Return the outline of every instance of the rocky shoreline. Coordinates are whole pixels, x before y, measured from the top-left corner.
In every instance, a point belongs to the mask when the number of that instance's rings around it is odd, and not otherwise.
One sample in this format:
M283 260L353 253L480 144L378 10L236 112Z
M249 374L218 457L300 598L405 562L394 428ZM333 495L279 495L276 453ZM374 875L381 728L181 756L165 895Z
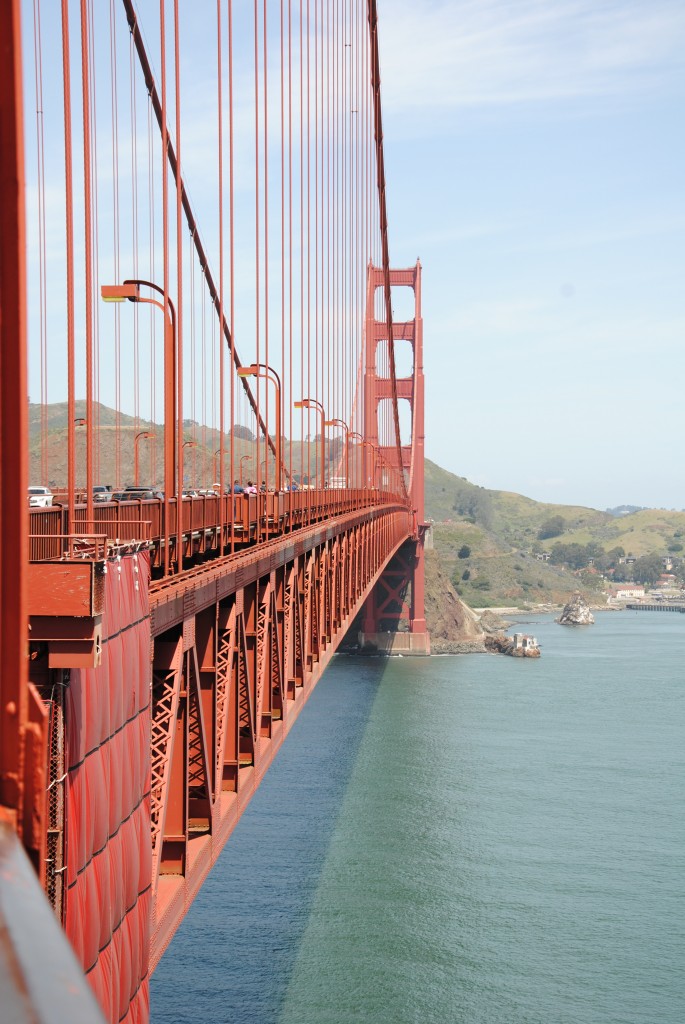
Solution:
M513 624L504 617L562 613L562 606L543 602L527 608L507 607L473 609L461 600L447 575L443 572L437 552L428 549L426 553L426 577L425 610L431 645L431 655L491 654L507 654L519 657L538 657L540 652L522 654L516 647L513 637L507 636L506 632ZM611 610L604 606L594 606L596 610Z
M561 625L582 626L594 624L594 617L587 602L579 591L576 591L571 599L564 607L559 618L555 621Z

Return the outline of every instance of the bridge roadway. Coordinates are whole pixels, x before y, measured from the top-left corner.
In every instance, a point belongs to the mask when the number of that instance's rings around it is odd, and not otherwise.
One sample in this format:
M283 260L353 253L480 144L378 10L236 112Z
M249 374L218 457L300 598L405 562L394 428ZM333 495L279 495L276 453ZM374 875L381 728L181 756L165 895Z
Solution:
M402 502L402 497L371 487L359 488L316 489L232 495L209 494L182 498L180 522L176 497L170 498L168 532L165 520L165 502L159 498L93 504L93 520L88 520L85 502L76 503L72 516L67 504L59 502L47 508L30 508L30 558L33 562L92 553L103 546L135 541L150 544L152 579L159 579L163 570L165 537L169 537L171 574L179 572L177 552L182 551L181 569L185 569L225 552L232 553L312 524L392 500Z
M31 653L30 678L49 710L51 752L64 750L63 762L50 756L48 840L42 877L51 900L76 948L91 986L112 1019L146 999L148 978L323 671L396 551L417 546L416 517L405 501L370 488L184 498L179 525L172 505L172 574L163 576L164 503L156 499L98 505L93 523L86 522L83 506L31 509L29 595ZM119 990L113 981L112 959L126 967ZM174 556L183 550L180 572ZM180 547L173 537L180 524ZM113 879L123 878L119 894Z

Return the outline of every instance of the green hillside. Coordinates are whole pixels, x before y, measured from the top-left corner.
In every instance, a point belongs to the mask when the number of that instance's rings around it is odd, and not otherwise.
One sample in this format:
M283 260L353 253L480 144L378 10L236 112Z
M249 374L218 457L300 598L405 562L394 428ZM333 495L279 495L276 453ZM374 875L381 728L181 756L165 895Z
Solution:
M433 540L442 567L465 600L475 607L563 602L579 585L601 604L605 580L598 571L582 572L583 558L562 565L543 561L535 555L555 552L555 545L595 545L592 554L603 572L619 548L626 556L670 555L678 559L685 548L685 511L639 509L622 517L584 507L543 503L512 492L487 489L451 473L427 460L425 470L426 517L434 521ZM98 482L133 481L133 440L137 430L151 429L162 439L163 429L121 414L117 441L115 410L95 405L98 441L95 472ZM211 486L215 475L214 453L220 441L217 431L187 422L186 436L197 438L197 446L187 452L187 480L193 486ZM67 403L47 406L47 484L65 486ZM42 483L41 406L29 405L30 440L30 481ZM262 458L246 428L235 428L234 455L237 465L243 455L249 457L244 467L246 478L256 473L256 458ZM150 466L151 446L145 443L140 450L140 478L159 483L159 467ZM290 445L284 438L284 459L298 471L306 459L305 446L299 441ZM76 439L77 460L84 463L85 430L78 428ZM327 446L331 472L340 453L337 440ZM76 417L85 415L84 402L76 402ZM614 552L608 560L601 554Z
M594 544L607 553L622 547L626 555L678 555L685 547L685 512L644 509L619 517L590 508L542 503L518 494L479 487L426 461L426 516L434 521L434 545L454 584L467 602L475 606L524 605L543 602L558 603L579 587L600 603L606 583L600 574L590 571L573 572L567 567L544 562L535 557L536 553L551 552L556 544ZM562 527L556 535L540 539L540 533L557 517L561 517Z

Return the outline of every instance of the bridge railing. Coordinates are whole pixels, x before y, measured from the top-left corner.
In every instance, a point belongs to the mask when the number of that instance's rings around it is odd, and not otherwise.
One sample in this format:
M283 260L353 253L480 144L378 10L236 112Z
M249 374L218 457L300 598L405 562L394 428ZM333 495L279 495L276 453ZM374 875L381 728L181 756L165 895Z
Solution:
M31 561L57 560L73 556L75 550L84 557L88 557L86 540L96 537L104 539L110 547L120 543L146 542L150 544L152 570L161 568L163 557L162 548L167 531L172 545L172 561L178 566L176 549L179 533L182 545L181 562L187 567L199 558L229 553L315 523L373 506L404 501L399 495L390 495L375 488L311 489L253 494L211 494L170 500L170 527L166 530L164 501L158 498L108 502L93 506L93 519L87 519L87 507L82 504L76 504L72 512L66 504L30 509L29 543Z

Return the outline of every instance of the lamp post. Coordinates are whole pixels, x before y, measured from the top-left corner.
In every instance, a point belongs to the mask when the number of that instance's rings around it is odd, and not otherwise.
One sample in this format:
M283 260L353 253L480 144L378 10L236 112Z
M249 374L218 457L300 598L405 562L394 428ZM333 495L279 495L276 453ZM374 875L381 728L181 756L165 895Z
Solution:
M296 409L313 409L317 410L321 417L321 478L322 486L325 486L325 427L326 417L324 408L321 402L312 398L307 397L293 403Z
M242 489L243 486L243 462L251 458L252 457L246 454L241 456L239 466L239 484Z
M186 448L197 448L197 440L185 440L182 445L182 451ZM195 484L195 472L193 472L193 487ZM182 494L183 491L182 480L180 489Z
M379 447L371 442L365 441L364 443L370 448L372 453L371 458L371 481L374 488L376 487L376 475L378 464Z
M389 482L386 479L384 482L384 471L386 477L389 477L389 467L383 455L381 454L380 449L377 449L377 464L379 468L379 487L382 491L385 483Z
M142 431L135 435L134 440L134 483L137 487L139 484L139 444L142 439L151 439L155 438L156 434L146 431Z
M375 454L378 450L374 444L366 439L359 432L350 432L349 436L358 439L362 446L371 449L372 454L370 464L371 468L374 474L370 484L375 484ZM362 471L365 486L369 486L369 478L370 474L367 470L367 458L364 456Z
M364 437L358 431L348 431L348 445L351 440L356 440L362 444L362 456L363 458L363 446L367 443ZM362 484L366 479L366 477L364 464L362 457L362 462L361 472ZM357 474L356 463L356 458L355 461L355 478Z
M345 483L346 487L349 487L349 437L350 431L345 421L340 418L334 418L325 421L325 426L339 426L345 431Z
M264 379L272 383L275 389L275 407L276 429L275 462L276 479L275 486L276 491L280 491L283 483L283 470L281 450L282 431L281 412L281 383L280 378L276 371L266 363L257 363L238 368L237 372L239 377L244 378L255 375L258 379ZM268 448L268 436L266 442Z
M101 285L101 296L104 302L120 302L127 301L153 305L162 311L165 317L164 342L164 487L165 529L164 574L168 575L170 571L170 536L169 532L170 512L170 497L176 494L175 470L176 466L176 438L175 434L176 414L176 383L177 377L176 354L176 329L175 308L170 298L163 288L151 282L139 279L127 279L120 285ZM141 285L151 289L164 297L164 302L140 295ZM180 560L180 536L178 540Z

